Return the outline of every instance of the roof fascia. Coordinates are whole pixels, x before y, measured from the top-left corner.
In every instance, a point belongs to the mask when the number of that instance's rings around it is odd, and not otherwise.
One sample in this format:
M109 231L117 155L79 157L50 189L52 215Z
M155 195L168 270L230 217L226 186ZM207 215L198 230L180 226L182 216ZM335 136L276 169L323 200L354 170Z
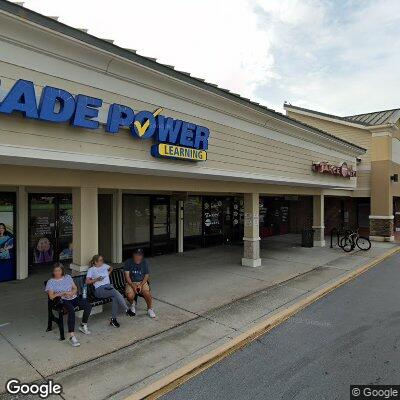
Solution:
M175 70L169 67L142 56L136 54L112 44L109 42L91 35L80 30L61 23L43 15L4 0L0 0L0 12L27 23L61 36L78 43L87 45L95 49L100 52L105 53L125 62L130 62L137 66L144 68L154 73L158 73L169 78L207 92L209 94L221 97L230 102L248 109L261 115L281 122L290 126L298 128L309 133L320 139L324 139L332 144L335 144L339 150L356 155L364 154L366 150L327 133L292 119L282 114L237 95L191 76Z
M284 106L284 110L294 112L302 115L309 116L317 118L331 122L337 123L365 130L370 130L372 126L361 125L363 124L358 124L347 121L345 121L340 118L335 118L323 115L321 113L315 112L312 110L300 110L297 108L285 104Z

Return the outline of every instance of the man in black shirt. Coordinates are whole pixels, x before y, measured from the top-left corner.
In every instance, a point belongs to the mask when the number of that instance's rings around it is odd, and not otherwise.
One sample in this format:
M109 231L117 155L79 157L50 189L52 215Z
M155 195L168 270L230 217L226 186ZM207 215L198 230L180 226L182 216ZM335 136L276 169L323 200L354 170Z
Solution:
M124 266L124 271L126 282L126 294L127 298L131 303L131 307L130 309L135 315L136 311L135 306L136 306L135 299L136 294L144 298L146 302L149 317L155 318L155 314L152 305L152 298L148 282L149 274L149 265L148 261L144 259L144 253L142 249L136 249L133 253L133 257L125 261Z

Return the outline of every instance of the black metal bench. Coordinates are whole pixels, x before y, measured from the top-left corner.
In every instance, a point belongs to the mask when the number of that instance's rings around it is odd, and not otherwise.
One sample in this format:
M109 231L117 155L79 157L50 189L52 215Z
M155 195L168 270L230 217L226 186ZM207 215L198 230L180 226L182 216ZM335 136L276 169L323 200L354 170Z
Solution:
M45 332L52 331L52 323L55 322L58 326L60 334L60 340L65 340L64 325L64 316L66 312L59 298L52 300L48 296L48 324ZM117 290L125 297L125 285L126 283L123 269L119 268L118 269L114 269L110 275L110 281ZM106 304L111 302L113 298L108 298L100 299L95 297L95 289L93 285L87 285L87 299L93 307ZM81 275L72 278L78 290L78 295L82 295L83 290L86 280L86 275ZM79 307L75 307L75 311L80 311ZM135 295L135 300L136 302L139 295ZM46 287L47 280L43 283Z

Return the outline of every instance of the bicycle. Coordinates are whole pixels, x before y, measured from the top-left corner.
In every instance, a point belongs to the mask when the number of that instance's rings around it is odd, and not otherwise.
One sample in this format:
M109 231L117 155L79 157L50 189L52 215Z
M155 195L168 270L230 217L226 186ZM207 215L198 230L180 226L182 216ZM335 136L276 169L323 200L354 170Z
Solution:
M367 237L361 236L359 235L358 230L352 232L346 233L346 234L340 241L340 246L345 252L349 252L353 250L357 246L360 250L364 251L368 251L371 247L371 243L369 239Z

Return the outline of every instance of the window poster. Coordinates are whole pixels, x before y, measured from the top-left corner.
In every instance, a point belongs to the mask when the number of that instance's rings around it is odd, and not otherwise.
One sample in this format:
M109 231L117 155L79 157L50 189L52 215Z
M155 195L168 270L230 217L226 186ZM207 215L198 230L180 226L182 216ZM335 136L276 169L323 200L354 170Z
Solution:
M203 206L204 208L204 231L205 235L213 235L222 234L222 229L223 207L222 201L219 199L209 198L205 198Z
M0 281L6 281L15 279L15 243L14 220L14 215L15 201L13 195L0 194Z
M30 245L32 261L35 264L54 262L56 220L55 222L56 200L55 196L49 195L34 195L30 201Z
M73 222L72 203L72 199L70 195L60 196L59 202L58 223L58 230L59 250L60 252L58 258L61 261L71 260L73 256L73 246L72 242L73 230Z

